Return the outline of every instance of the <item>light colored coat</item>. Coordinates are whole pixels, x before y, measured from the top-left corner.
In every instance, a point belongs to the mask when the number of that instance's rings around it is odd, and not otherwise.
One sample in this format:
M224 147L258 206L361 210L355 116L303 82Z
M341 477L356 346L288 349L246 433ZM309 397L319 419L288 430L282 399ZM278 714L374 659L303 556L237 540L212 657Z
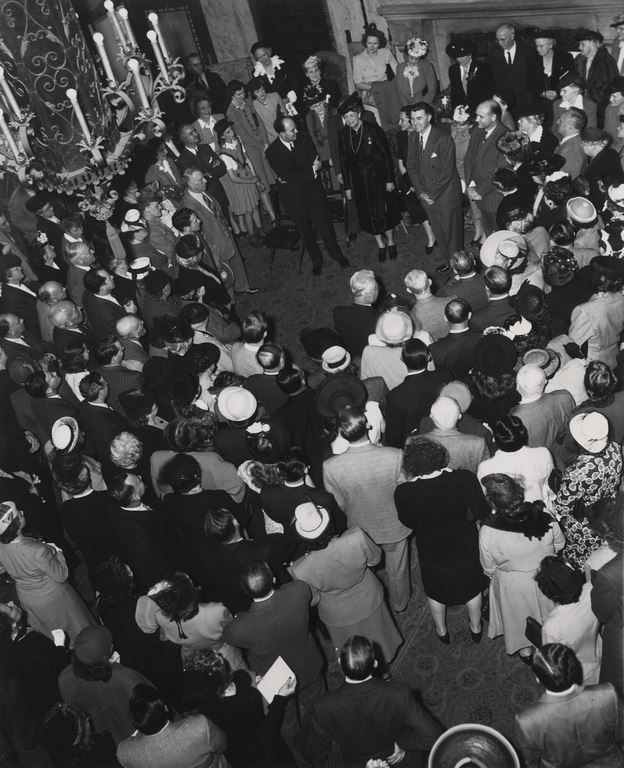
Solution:
M601 360L614 369L619 348L619 341L624 325L624 296L620 293L597 293L592 296L589 301L578 306L573 310L568 334L579 347L588 342L587 361Z

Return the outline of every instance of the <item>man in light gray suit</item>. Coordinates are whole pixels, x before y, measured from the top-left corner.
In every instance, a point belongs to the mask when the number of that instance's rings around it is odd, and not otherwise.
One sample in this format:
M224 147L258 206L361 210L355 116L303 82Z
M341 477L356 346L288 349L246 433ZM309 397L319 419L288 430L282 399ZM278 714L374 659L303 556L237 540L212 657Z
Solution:
M479 435L465 433L458 430L456 426L462 414L457 401L447 396L441 396L432 404L430 414L435 428L422 436L432 440L444 446L449 453L449 468L454 469L463 469L468 470L476 474L479 464L491 455L484 437Z
M360 526L384 551L390 605L395 612L401 612L406 608L410 594L409 557L408 538L411 531L400 523L394 501L394 492L398 484L402 461L402 450L395 448L378 446L371 443L368 437L368 425L363 410L348 405L339 413L339 433L350 445L344 453L328 458L323 464L323 479L326 490L333 494L346 515L349 527Z
M568 173L572 180L576 179L582 172L587 162L587 157L583 151L580 135L587 125L587 118L583 110L573 107L562 112L557 121L556 126L561 139L555 150L556 154L561 155L566 161L562 169L562 173Z

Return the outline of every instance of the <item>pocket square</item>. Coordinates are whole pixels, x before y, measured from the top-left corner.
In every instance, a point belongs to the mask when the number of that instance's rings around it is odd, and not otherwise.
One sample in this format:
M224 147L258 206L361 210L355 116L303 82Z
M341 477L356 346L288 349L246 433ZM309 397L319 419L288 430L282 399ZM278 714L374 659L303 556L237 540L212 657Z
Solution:
M437 152L436 154L435 152L431 154L430 159L433 159L438 157Z

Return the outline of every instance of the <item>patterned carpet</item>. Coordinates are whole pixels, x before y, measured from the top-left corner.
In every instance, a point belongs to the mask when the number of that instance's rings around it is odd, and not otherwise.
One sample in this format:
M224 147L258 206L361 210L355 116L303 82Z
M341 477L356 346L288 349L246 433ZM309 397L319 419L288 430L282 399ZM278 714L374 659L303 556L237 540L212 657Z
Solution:
M406 611L397 618L405 641L392 666L393 677L407 682L422 693L423 700L446 727L469 720L490 725L511 736L514 714L535 702L539 687L529 669L517 659L506 656L502 639L488 640L486 627L481 644L473 645L469 631L467 613L463 607L450 608L448 618L451 646L445 646L438 641L420 583L420 575L416 555L412 550L412 581L414 593ZM388 290L403 293L403 276L412 268L431 269L432 260L424 254L425 238L421 227L397 228L398 260L381 264L377 260L377 247L372 237L363 233L347 249L342 227L337 225L337 235L352 268L343 270L333 261L326 259L323 275L312 278L309 259L304 255L302 274L298 272L298 253L277 252L273 269L270 273L270 253L265 249L242 246L251 283L263 289L261 293L237 298L241 316L252 308L263 309L273 320L276 341L288 348L295 360L303 353L297 336L304 326L331 325L331 312L336 303L350 303L348 280L353 271L362 268L373 269ZM330 666L330 684L338 684L340 679L336 664Z

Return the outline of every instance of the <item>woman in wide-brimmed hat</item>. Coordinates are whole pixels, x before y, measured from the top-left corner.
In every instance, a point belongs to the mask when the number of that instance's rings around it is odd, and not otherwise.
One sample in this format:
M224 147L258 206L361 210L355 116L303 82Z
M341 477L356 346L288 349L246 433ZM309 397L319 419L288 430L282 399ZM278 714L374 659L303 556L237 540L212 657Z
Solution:
M468 383L474 396L469 412L472 416L492 426L510 410L519 401L515 386L514 368L518 358L518 353L513 341L500 333L493 333L485 336L476 344L474 355L474 364Z

